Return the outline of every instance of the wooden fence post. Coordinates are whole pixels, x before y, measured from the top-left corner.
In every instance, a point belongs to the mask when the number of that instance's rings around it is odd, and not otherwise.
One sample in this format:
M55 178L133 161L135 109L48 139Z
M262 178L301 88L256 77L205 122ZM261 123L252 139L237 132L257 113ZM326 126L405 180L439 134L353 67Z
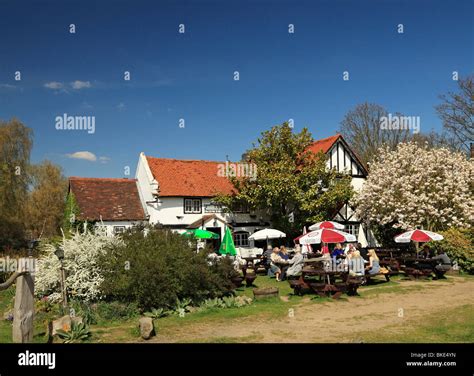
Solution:
M34 304L34 274L35 270L34 269L35 263L33 258L20 258L18 261L18 272L20 273L16 281L16 290L14 306L13 323L13 329L12 338L14 343L31 343L33 340L34 318L35 307Z

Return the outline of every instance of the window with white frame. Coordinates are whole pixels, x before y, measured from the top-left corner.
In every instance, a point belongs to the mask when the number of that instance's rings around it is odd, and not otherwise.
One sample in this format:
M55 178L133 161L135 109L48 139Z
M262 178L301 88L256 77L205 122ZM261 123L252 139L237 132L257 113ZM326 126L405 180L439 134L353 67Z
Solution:
M345 227L344 231L353 235L357 238L358 237L359 225L360 224L346 224Z
M126 227L124 226L114 226L113 229L113 233L116 234L121 234L125 232Z
M202 211L202 200L200 199L184 199L184 213L187 214L201 213Z
M249 245L249 239L248 241L249 233L247 232L238 232L234 233L234 242L236 247L245 247Z

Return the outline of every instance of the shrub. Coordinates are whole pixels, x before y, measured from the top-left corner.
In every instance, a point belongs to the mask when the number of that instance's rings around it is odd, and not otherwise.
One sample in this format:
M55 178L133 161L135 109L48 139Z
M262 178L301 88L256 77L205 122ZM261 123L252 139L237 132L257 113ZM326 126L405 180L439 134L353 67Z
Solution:
M131 318L137 317L140 313L137 304L131 302L127 304L122 302L114 301L108 302L102 301L97 303L92 306L92 310L95 317L108 321L116 321L127 320Z
M435 251L444 250L451 259L452 262L456 261L460 268L464 271L470 274L474 274L474 236L471 230L460 230L452 228L448 230L440 233L444 236L444 240L430 243L430 247Z
M145 236L142 230L132 230L122 236L123 243L114 245L102 258L105 276L102 286L103 291L111 298L126 302L136 301L141 309L148 310L154 308L175 309L177 301L183 302L188 298L195 306L207 298L219 297L229 293L233 287L229 279L232 268L231 262L225 258L219 262L208 263L208 253L203 251L198 253L194 252L196 246L186 238L169 230L163 229L150 229Z
M99 256L105 253L107 247L120 242L120 238L108 237L99 233L89 232L81 234L79 233L74 234L71 239L63 239L60 245L64 251L64 266L66 277L65 283L68 295L74 299L78 299L86 302L98 299L103 296L100 287L103 280L102 271L102 267L99 261ZM52 244L46 244L43 249L43 254L37 261L38 270L35 276L35 286L36 294L41 297L47 295L49 299L53 304L61 300L60 283L60 263L55 254L55 246Z

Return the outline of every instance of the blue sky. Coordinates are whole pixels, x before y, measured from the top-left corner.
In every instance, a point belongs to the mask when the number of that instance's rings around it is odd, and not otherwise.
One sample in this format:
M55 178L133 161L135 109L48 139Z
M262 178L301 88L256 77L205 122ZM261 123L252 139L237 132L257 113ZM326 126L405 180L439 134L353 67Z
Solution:
M367 101L381 104L391 112L421 117L421 132L442 129L433 107L439 102L438 95L457 88L451 72L458 71L461 76L473 73L474 1L460 1L300 1L104 1L99 4L86 1L0 1L0 119L18 118L34 130L33 162L49 159L62 166L67 176L122 177L126 166L130 166L133 176L140 151L152 156L184 159L235 160L256 140L261 132L290 118L294 119L296 131L307 126L316 139L335 134L345 113L359 103ZM55 117L64 115L96 116L96 133L55 130ZM71 153L87 151L98 157L96 161L70 158ZM123 81L124 71L130 71L131 81ZM342 81L343 71L349 71L350 81ZM178 33L178 24L185 24L185 34ZM404 24L404 34L397 33L397 24ZM69 24L75 24L76 34L69 33ZM295 28L295 34L287 33L290 22ZM15 81L15 71L21 71L21 81ZM239 71L240 81L234 81L234 71ZM185 120L185 128L178 128L181 117Z

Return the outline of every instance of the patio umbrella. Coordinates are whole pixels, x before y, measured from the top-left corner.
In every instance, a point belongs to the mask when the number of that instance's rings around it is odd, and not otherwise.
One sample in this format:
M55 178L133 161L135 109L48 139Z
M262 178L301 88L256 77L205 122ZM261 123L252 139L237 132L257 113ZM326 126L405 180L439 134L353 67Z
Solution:
M265 240L267 241L267 245L269 244L268 240L271 239L285 238L286 234L278 230L274 229L265 229L256 232L250 236L249 236L248 240Z
M233 256L237 256L237 252L234 243L231 231L227 226L226 228L224 236L224 237L219 249L219 253L223 255L226 254Z
M318 244L322 242L327 243L355 242L357 238L353 235L342 231L331 229L319 229L297 238L300 244Z
M249 235L249 239L254 240L263 240L270 239L285 238L286 234L278 230L274 229L265 229L256 232L250 236Z
M311 253L312 251L312 249L310 245L308 244L304 244L302 247L302 252L303 254L307 253ZM303 231L303 236L307 234L306 226L304 226Z
M188 230L182 235L190 237L193 236L200 239L218 239L219 235L213 232L201 229L195 229L191 230Z
M405 232L399 235L395 236L394 240L398 243L409 243L410 241L417 242L422 242L437 241L445 239L442 235L430 231L424 230L420 230L416 229L418 230L413 230Z
M341 224L336 222L330 221L322 221L324 222L319 222L312 225L309 228L311 231L325 228L326 229L337 229L342 230L344 229L344 225Z
M359 226L358 237L357 241L361 244L362 248L364 248L368 246L368 242L366 236L365 237L365 232L363 227L361 223Z

